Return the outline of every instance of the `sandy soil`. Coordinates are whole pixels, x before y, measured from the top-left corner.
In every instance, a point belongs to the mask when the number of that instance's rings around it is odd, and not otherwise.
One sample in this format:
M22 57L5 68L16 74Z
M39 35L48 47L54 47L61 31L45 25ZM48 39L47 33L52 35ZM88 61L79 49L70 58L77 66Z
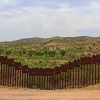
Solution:
M25 89L12 89L4 88L0 88L0 100L100 100L100 90L76 90L78 89L74 90L41 90Z

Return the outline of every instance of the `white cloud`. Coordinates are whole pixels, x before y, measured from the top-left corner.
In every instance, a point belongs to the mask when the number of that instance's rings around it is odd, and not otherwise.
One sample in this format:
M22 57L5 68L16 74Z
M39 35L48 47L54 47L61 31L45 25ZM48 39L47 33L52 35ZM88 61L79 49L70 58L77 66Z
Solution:
M14 5L18 2L15 0L0 0L0 6L2 7L6 5L10 5L8 4L13 5Z
M98 8L96 7L100 8L100 2L93 2L95 1L91 2L91 6L95 7Z
M9 0L0 0L0 3L4 4L8 4L9 2Z
M23 7L14 7L14 9L12 9L2 10L0 13L0 32L1 30L0 36L2 32L3 34L1 37L5 36L4 37L8 34L8 40L16 39L20 38L29 37L43 37L62 36L66 36L64 37L70 36L87 35L94 36L95 33L98 37L100 33L99 34L100 27L99 29L100 23L100 13L99 15L100 10L99 6L99 2L91 2L90 5L82 7L70 7L70 5L68 4L61 4L59 8L55 9L47 8L43 6L37 6ZM5 0L5 4L7 4L7 1ZM4 38L0 38L1 40ZM11 38L12 35L12 39ZM92 33L89 33L90 32ZM5 38L4 39L5 41Z
M12 13L8 12L1 12L0 15L14 15Z

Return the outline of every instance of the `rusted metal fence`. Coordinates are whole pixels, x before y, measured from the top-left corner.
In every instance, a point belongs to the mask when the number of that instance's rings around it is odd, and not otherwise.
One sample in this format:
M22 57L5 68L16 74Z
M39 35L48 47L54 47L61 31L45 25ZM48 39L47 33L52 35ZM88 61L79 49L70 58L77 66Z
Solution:
M81 57L80 59L76 59L72 62L68 62L67 64L64 64L59 67L57 66L54 68L30 68L26 65L22 65L21 62L15 62L14 59L9 59L5 56L0 56L0 85L3 86L15 87L29 88L44 89L48 90L59 89L78 88L80 88L94 84L100 83L100 55L92 55L94 56L86 57Z

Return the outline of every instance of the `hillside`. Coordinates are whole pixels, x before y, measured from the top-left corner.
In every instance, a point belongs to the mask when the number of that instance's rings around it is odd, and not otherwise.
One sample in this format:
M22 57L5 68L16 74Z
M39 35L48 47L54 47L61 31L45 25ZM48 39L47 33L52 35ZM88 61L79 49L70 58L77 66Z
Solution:
M9 44L20 43L36 43L45 42L49 40L61 39L66 40L70 40L80 42L91 40L98 38L100 38L100 37L91 37L85 36L71 37L63 37L55 36L57 37L47 38L40 38L36 37L30 38L26 38L13 41L5 41L1 43L9 43L7 44L11 43Z
M100 54L100 37L90 37L82 36L80 37L54 37L45 39L43 38L33 38L23 39L15 41L7 42L0 43L0 55L6 55L10 58L14 58L16 61L20 61L23 63L21 64L26 64L30 66L31 67L52 67L59 66L64 63L68 63L66 62L71 61L76 58L80 58L82 56L87 55Z
M22 43L34 43L43 42L47 39L35 37L33 38L26 38L13 41L5 41L1 43L4 43L9 44Z

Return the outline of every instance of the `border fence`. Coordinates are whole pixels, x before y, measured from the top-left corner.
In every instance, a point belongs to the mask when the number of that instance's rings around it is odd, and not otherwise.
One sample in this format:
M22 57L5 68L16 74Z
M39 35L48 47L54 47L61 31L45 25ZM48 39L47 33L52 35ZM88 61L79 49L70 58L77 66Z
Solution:
M48 90L61 89L78 88L86 87L87 86L100 83L100 55L92 55L94 56L84 57L79 58L81 59L76 59L72 62L68 62L67 64L63 64L59 67L57 66L53 68L29 68L28 65L22 65L21 62L15 62L14 59L10 59L6 57L8 56L0 56L0 84L1 86L18 87L27 88L44 89Z

